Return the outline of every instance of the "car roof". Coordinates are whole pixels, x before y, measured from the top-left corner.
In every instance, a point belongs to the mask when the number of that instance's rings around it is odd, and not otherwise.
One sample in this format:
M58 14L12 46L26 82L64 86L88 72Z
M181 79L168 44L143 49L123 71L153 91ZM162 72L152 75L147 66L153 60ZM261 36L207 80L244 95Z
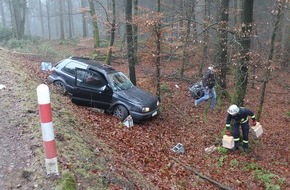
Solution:
M90 58L82 57L70 57L69 59L73 60L87 64L89 68L96 69L98 70L101 69L108 73L115 72L116 70L111 66L106 64L102 64L98 62L97 61Z

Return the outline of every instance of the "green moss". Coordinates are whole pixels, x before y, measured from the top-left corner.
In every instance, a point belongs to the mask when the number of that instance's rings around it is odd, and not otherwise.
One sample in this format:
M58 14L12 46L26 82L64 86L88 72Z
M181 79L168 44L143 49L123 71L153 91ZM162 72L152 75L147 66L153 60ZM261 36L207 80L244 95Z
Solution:
M62 177L60 181L55 190L76 190L77 188L77 187L74 176L71 174L67 172L65 172Z

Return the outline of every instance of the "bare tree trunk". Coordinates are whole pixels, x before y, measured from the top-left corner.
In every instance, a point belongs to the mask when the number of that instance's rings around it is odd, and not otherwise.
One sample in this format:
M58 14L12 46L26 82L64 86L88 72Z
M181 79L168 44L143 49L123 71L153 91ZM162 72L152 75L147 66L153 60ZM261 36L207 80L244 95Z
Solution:
M137 23L134 23L133 26L133 41L134 53L136 64L138 64L138 27ZM138 14L138 0L133 0L133 15L136 17Z
M88 14L84 11L83 13L82 11L82 25L83 33L83 37L87 37L88 35L87 23L86 14ZM86 1L81 0L81 7L84 8L87 6Z
M180 72L180 76L182 79L184 75L184 71L185 65L187 65L189 63L188 46L189 44L192 22L193 15L195 14L195 7L196 1L194 0L187 1L185 1L186 5L184 7L185 17L184 15L184 20L186 20L186 25L185 31L183 31L182 39L183 43L183 47L182 52L183 56L182 57L182 62Z
M41 32L42 35L40 36L44 37L44 26L43 15L42 4L41 0L38 1L39 5L40 16L41 24L41 31L42 33Z
M239 36L238 37L238 41L240 48L238 64L236 75L236 79L235 88L234 94L232 98L232 102L237 105L242 106L244 102L244 98L246 94L247 89L248 77L248 65L249 57L248 53L250 48L251 40L252 27L253 13L253 0L243 0L242 9L241 21L240 25L241 27L241 32Z
M63 40L65 39L64 29L64 25L63 10L63 0L58 0L59 10L59 17L60 33L60 39Z
M241 9L242 5L241 5L243 0L235 0L234 2L233 0L233 5L235 12L234 21L234 25L236 25L240 23L241 23Z
M289 22L290 16L290 2L289 0L286 4L288 8L284 10L286 14L285 13L285 18L288 18L286 22L285 21L286 27L284 44L283 59L282 63L282 67L287 68L289 68L290 64L290 20Z
M130 79L135 86L136 84L135 67L134 53L133 40L133 35L132 18L132 0L126 0L126 24L127 42L127 49L129 68L129 75Z
M112 0L112 21L111 26L110 41L108 50L106 58L106 64L110 65L111 61L112 53L112 49L114 42L115 38L116 24L116 0Z
M4 4L3 0L0 0L0 9L1 15L2 27L5 28L6 26L6 18L4 10Z
M161 101L161 87L160 89L161 83L161 65L160 67L161 63L160 55L161 53L161 24L159 20L156 24L155 28L156 40L156 73L157 85L157 90L156 94L159 100ZM160 0L157 0L157 12L160 13L161 7L161 5Z
M27 11L27 13L25 15L26 19L24 20L26 20L25 25L25 33L28 35L32 35L31 30L31 20L29 19L30 15L29 16L29 11ZM29 6L27 9L29 10L33 8L31 6L30 8L31 4L31 0L29 0Z
M94 0L89 0L90 13L92 18L93 31L94 37L94 48L96 48L100 47L99 31L97 20L95 9L95 7Z
M68 17L69 31L69 38L72 38L73 36L73 32L74 34L73 29L73 21L72 8L72 4L71 0L68 0Z
M274 53L275 47L275 41L277 36L277 32L279 28L279 23L280 25L281 19L283 14L281 10L282 8L283 7L281 2L280 2L277 7L278 11L274 28L271 38L270 43L270 50L267 64L266 65L266 71L265 76L262 87L262 91L261 94L259 107L257 116L257 120L260 120L262 112L263 105L265 97L267 85L268 81L269 82L271 75L271 67Z
M226 96L226 78L228 67L227 63L227 59L228 33L227 29L228 25L229 9L229 0L220 0L219 11L217 19L218 21L217 40L215 57L216 61L216 65L219 69L217 80L218 85L218 89L217 89L222 96Z
M25 17L26 11L26 0L11 0L10 8L11 12L13 30L14 34L17 39L22 39L24 36Z
M208 30L205 30L203 34L203 43L202 56L202 60L200 65L199 66L199 74L198 72L199 77L202 77L203 73L203 68L207 58L208 54L208 48L209 38L209 34ZM209 1L211 0L205 0L204 17L204 21L205 21L203 25L204 29L207 28L208 22L209 24L210 12L210 6Z
M50 10L49 6L50 8L49 4L50 0L46 0L46 4L47 16L47 20L48 34L48 39L51 40L51 33L50 18Z

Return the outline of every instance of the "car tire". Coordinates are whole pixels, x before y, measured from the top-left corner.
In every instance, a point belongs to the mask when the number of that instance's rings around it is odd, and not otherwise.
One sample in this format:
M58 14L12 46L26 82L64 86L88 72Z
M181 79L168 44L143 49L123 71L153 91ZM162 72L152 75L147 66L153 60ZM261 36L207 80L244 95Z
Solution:
M58 92L63 95L66 95L67 92L65 84L61 81L55 81L54 84L56 87L57 92Z
M115 107L113 111L113 115L118 118L122 121L124 121L127 117L129 114L127 109L125 109L127 108L121 105L119 105Z

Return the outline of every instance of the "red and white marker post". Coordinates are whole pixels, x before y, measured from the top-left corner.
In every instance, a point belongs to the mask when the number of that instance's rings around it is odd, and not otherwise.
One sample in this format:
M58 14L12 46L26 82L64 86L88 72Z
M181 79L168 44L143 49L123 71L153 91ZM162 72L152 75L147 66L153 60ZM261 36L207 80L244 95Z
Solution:
M37 88L37 94L39 107L39 111L41 122L41 126L43 142L44 142L45 156L46 156L45 161L46 170L48 175L51 174L59 175L58 171L57 158L56 150L56 146L52 121L52 117L50 101L49 89L47 85L43 84L40 84Z

